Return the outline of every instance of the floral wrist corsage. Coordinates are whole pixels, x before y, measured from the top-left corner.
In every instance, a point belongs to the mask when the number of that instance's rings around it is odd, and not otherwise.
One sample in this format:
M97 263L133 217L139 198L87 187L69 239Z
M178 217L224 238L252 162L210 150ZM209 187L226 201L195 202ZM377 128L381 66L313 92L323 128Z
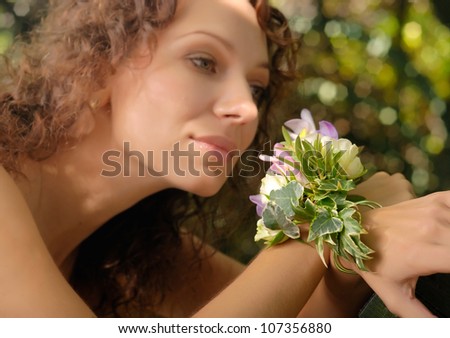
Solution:
M321 121L317 131L310 112L304 108L301 113L301 119L288 120L282 130L285 142L275 143L273 156L260 155L261 159L272 163L261 183L260 194L250 196L250 200L256 204L257 213L261 217L258 221L255 241L264 240L269 247L289 239L301 240L299 224L309 223L307 242L314 242L317 250L325 266L324 245L328 245L332 250L336 267L341 271L350 272L339 263L339 257L355 262L359 269L368 271L363 261L369 259L374 251L362 242L360 236L366 232L361 223L361 216L357 206L364 205L372 208L379 207L379 205L362 197L350 194L366 171L359 158L360 149L347 139L339 138L336 128L328 121Z

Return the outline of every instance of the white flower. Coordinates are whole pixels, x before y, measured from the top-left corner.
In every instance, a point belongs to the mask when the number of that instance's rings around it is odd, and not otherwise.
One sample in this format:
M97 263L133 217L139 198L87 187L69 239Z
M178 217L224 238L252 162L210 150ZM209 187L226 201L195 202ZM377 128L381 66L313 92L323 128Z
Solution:
M266 244L272 242L275 238L282 230L273 230L266 227L262 219L259 219L257 223L257 230L256 234L254 238L256 242L262 240L264 240Z
M266 175L261 181L260 193L265 196L266 195L270 195L271 191L278 190L285 186L288 183L285 177L280 175Z
M364 172L364 168L359 157L359 150L357 146L347 139L341 138L333 142L333 147L338 151L344 151L344 153L338 162L341 167L345 172L350 179L354 179L360 177Z

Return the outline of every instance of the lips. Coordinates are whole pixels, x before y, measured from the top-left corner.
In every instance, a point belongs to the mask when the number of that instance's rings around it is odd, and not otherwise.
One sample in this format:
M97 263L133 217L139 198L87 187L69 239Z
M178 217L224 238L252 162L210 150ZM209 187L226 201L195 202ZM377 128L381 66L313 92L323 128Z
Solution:
M197 143L200 148L211 151L217 151L221 153L227 157L229 156L231 152L237 150L236 144L227 137L219 136L195 136L190 138Z

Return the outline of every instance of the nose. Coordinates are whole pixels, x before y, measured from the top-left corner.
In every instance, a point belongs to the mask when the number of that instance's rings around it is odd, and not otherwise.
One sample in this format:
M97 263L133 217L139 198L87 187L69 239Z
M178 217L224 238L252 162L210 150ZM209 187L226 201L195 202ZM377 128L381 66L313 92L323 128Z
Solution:
M219 92L218 98L215 103L213 109L215 115L222 119L226 119L232 123L242 125L255 121L258 117L258 109L251 92L248 82L244 79L233 79L222 84L224 89Z

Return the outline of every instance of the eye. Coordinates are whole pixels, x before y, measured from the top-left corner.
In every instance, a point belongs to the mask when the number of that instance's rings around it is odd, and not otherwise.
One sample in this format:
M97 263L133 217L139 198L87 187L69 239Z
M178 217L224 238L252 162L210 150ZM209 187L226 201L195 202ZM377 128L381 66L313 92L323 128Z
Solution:
M202 71L210 73L217 73L217 63L212 57L202 56L191 56L193 57L189 57L190 62L197 68L201 70Z
M253 99L255 103L259 104L263 101L262 100L266 94L267 90L265 87L257 85L251 85L251 91Z

